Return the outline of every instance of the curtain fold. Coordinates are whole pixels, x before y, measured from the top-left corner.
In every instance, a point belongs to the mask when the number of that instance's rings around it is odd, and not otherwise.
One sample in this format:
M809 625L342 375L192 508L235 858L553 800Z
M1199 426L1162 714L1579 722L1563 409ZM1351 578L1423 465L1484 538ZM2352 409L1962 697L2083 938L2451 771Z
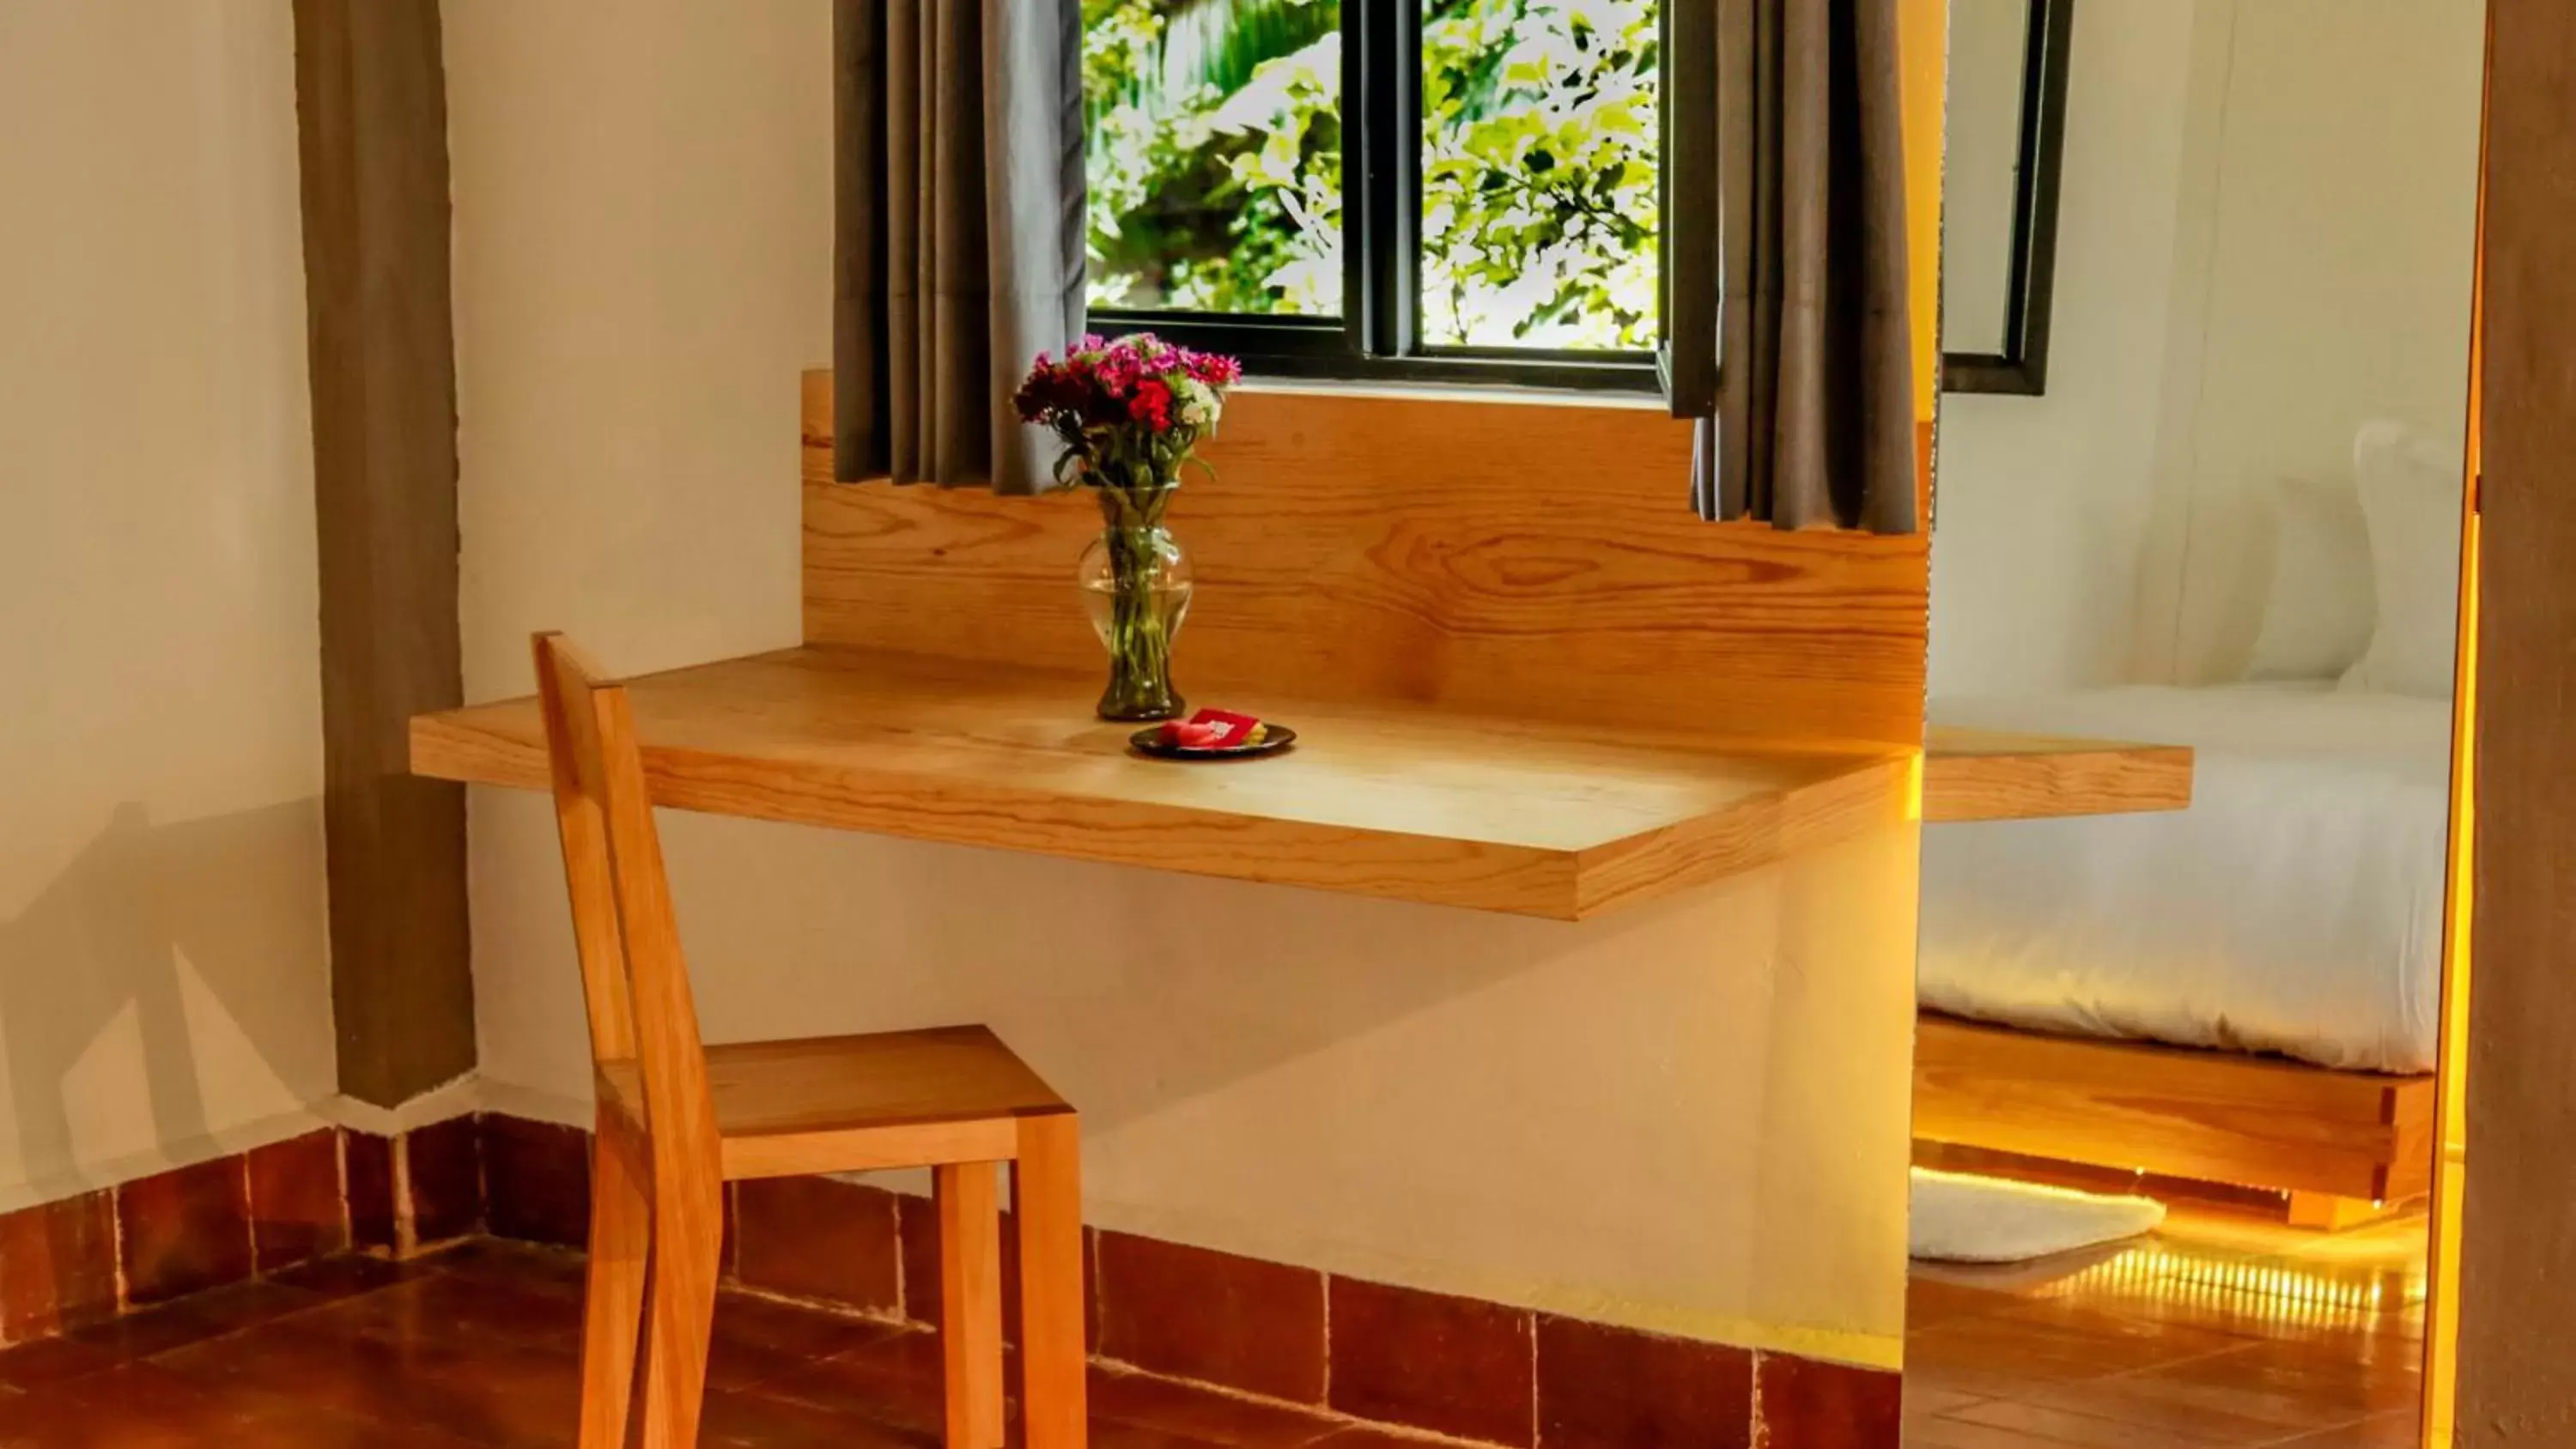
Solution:
M1017 421L1009 397L1037 352L1064 348L1082 328L1085 294L1083 130L1079 0L835 0L835 476L845 482L882 477L1032 494L1052 483L1043 435Z
M1695 509L1711 519L1757 519L1784 528L1828 526L1907 534L1918 528L1903 128L1897 0L1672 0L1668 275L1672 353L1666 369L1676 414L1697 419L1691 492Z

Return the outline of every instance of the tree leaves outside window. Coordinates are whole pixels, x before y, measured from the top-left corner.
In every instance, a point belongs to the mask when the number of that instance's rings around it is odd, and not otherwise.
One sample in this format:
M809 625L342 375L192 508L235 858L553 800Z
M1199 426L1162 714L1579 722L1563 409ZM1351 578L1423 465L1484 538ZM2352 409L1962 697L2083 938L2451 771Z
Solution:
M1386 0L1421 4L1423 133L1420 279L1422 341L1431 346L1635 349L1652 347L1657 331L1657 37L1655 0ZM1343 310L1342 0L1084 0L1093 305L1333 318Z

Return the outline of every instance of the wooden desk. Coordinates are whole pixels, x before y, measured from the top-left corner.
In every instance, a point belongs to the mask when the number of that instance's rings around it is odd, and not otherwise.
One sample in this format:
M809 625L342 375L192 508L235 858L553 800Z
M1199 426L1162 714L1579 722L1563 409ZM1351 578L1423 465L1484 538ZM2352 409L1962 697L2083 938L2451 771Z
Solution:
M1936 725L1927 727L1924 820L1929 823L2176 811L2190 805L2195 757L2190 747L2018 734Z
M1216 476L1186 489L1174 521L1197 555L1200 595L1182 644L1183 680L1194 695L1295 724L1303 740L1287 755L1223 766L1170 764L1128 754L1125 729L1090 718L1102 664L1068 586L1070 565L1099 525L1087 498L998 499L980 491L829 483L829 374L805 378L805 647L636 680L634 699L655 796L667 806L1573 920L1699 885L1905 817L1920 802L1935 821L2175 807L2188 800L2188 752L2096 743L1946 734L1917 778L1923 684L1924 541L1702 523L1675 496L1689 459L1688 429L1656 413L1590 403L1538 406L1248 391L1230 408ZM414 770L448 779L540 789L546 777L534 703L522 699L421 717L411 731ZM1546 460L1585 460L1574 488Z
M1909 805L1911 760L1893 749L1735 749L1702 739L1382 705L1228 697L1301 730L1301 744L1277 757L1221 764L1180 764L1137 757L1124 747L1132 728L1091 719L1089 677L809 646L636 679L631 690L656 799L674 807L1572 920L1705 883L1902 818ZM411 729L414 771L439 778L534 789L546 786L541 725L532 699L420 716Z

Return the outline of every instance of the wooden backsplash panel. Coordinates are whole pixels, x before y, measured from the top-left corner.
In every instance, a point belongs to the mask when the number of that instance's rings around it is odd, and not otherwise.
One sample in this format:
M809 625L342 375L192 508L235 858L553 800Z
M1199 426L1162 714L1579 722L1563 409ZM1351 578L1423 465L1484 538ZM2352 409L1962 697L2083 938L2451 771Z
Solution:
M1294 696L1400 699L1476 711L1771 737L1916 745L1921 739L1928 582L1924 540L1704 523L1687 507L1688 428L1634 406L1252 390L1234 396L1223 436L1206 450L1217 477L1190 476L1168 519L1192 558L1198 591L1176 653L1175 682L1196 698L1235 688ZM1102 664L1073 586L1075 560L1100 523L1086 496L999 500L982 491L830 482L830 374L804 379L804 607L806 640L1089 672Z

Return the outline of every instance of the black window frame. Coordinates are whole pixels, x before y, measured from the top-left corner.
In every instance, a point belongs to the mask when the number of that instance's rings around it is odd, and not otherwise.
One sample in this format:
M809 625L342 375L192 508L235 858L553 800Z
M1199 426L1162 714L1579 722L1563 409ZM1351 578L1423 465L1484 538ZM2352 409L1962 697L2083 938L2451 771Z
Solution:
M2040 397L2046 393L2053 312L2053 298L2075 0L2028 0L2003 348L2000 352L1942 351L1942 391Z
M1655 396L1662 392L1654 350L1431 346L1420 337L1423 122L1421 95L1422 0L1342 0L1344 296L1341 318L1130 308L1090 308L1090 329L1112 337L1146 330L1183 345L1238 356L1250 376L1364 382L1491 385Z

